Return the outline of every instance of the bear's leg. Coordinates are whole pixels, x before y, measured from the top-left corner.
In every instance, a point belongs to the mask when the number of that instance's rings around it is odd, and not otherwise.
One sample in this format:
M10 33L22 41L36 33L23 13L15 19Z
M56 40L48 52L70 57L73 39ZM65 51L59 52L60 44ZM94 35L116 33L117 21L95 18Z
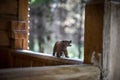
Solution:
M53 52L53 56L55 56L55 52Z
M69 58L67 50L65 50L64 53L65 57Z
M57 52L57 57L60 58L60 52Z

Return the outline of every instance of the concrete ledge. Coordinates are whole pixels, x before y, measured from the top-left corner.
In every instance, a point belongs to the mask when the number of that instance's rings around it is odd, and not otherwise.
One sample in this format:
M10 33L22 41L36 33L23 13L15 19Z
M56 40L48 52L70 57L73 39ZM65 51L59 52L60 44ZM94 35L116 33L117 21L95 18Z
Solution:
M89 65L65 65L63 66L58 66L44 67L40 67L24 68L8 69L0 70L0 80L99 80L100 71L99 70L97 67Z

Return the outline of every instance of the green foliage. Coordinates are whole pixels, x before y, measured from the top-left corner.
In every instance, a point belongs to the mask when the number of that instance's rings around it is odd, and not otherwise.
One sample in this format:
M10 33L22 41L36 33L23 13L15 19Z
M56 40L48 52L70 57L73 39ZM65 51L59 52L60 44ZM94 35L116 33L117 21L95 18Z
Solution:
M54 0L29 0L30 5L38 5L47 4L53 1Z
M30 50L38 51L41 52L45 53L52 54L53 50L53 48L55 41L60 40L68 39L73 41L72 46L70 47L68 47L68 53L70 58L73 58L78 59L78 58L83 60L84 56L84 47L82 43L83 43L82 39L84 30L84 28L82 28L84 22L83 19L85 18L81 17L85 15L82 13L84 10L84 5L81 4L81 0L29 0L30 6L30 12L31 18L30 16L31 23L30 23L32 27L31 28L31 38L32 38L30 42Z
M72 58L79 59L78 56L79 55L78 46L76 44L72 44L72 46L70 47L68 47L68 51L70 58ZM82 46L80 47L81 51L81 58L80 59L83 60L84 56L83 58L84 54L84 47Z

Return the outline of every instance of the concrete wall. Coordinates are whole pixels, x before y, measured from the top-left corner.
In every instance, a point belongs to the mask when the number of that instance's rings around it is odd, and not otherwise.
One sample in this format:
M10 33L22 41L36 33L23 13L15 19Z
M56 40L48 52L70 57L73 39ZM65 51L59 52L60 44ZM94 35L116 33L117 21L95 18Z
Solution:
M104 72L103 74L105 78L103 79L106 80L120 80L120 4L119 2L107 1L106 0L105 7L104 23L104 28L103 43L103 66Z
M120 80L120 3L113 3L115 2L111 3L111 22L110 26L111 24L110 37L110 52L109 59L109 63L110 67L109 65L110 71L109 77L110 79L108 80Z

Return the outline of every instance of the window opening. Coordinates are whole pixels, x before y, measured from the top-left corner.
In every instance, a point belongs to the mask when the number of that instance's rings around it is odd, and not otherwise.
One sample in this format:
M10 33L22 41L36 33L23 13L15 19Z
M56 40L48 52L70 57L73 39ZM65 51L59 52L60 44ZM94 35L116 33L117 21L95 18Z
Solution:
M29 39L29 48L30 50L45 53L52 54L53 52L53 48L56 41L65 40L72 40L72 46L67 48L68 52L70 58L79 59L83 60L84 56L84 25L85 7L85 0L29 0L29 15L30 13L29 21L30 19L29 28L30 26L29 32L30 30Z

